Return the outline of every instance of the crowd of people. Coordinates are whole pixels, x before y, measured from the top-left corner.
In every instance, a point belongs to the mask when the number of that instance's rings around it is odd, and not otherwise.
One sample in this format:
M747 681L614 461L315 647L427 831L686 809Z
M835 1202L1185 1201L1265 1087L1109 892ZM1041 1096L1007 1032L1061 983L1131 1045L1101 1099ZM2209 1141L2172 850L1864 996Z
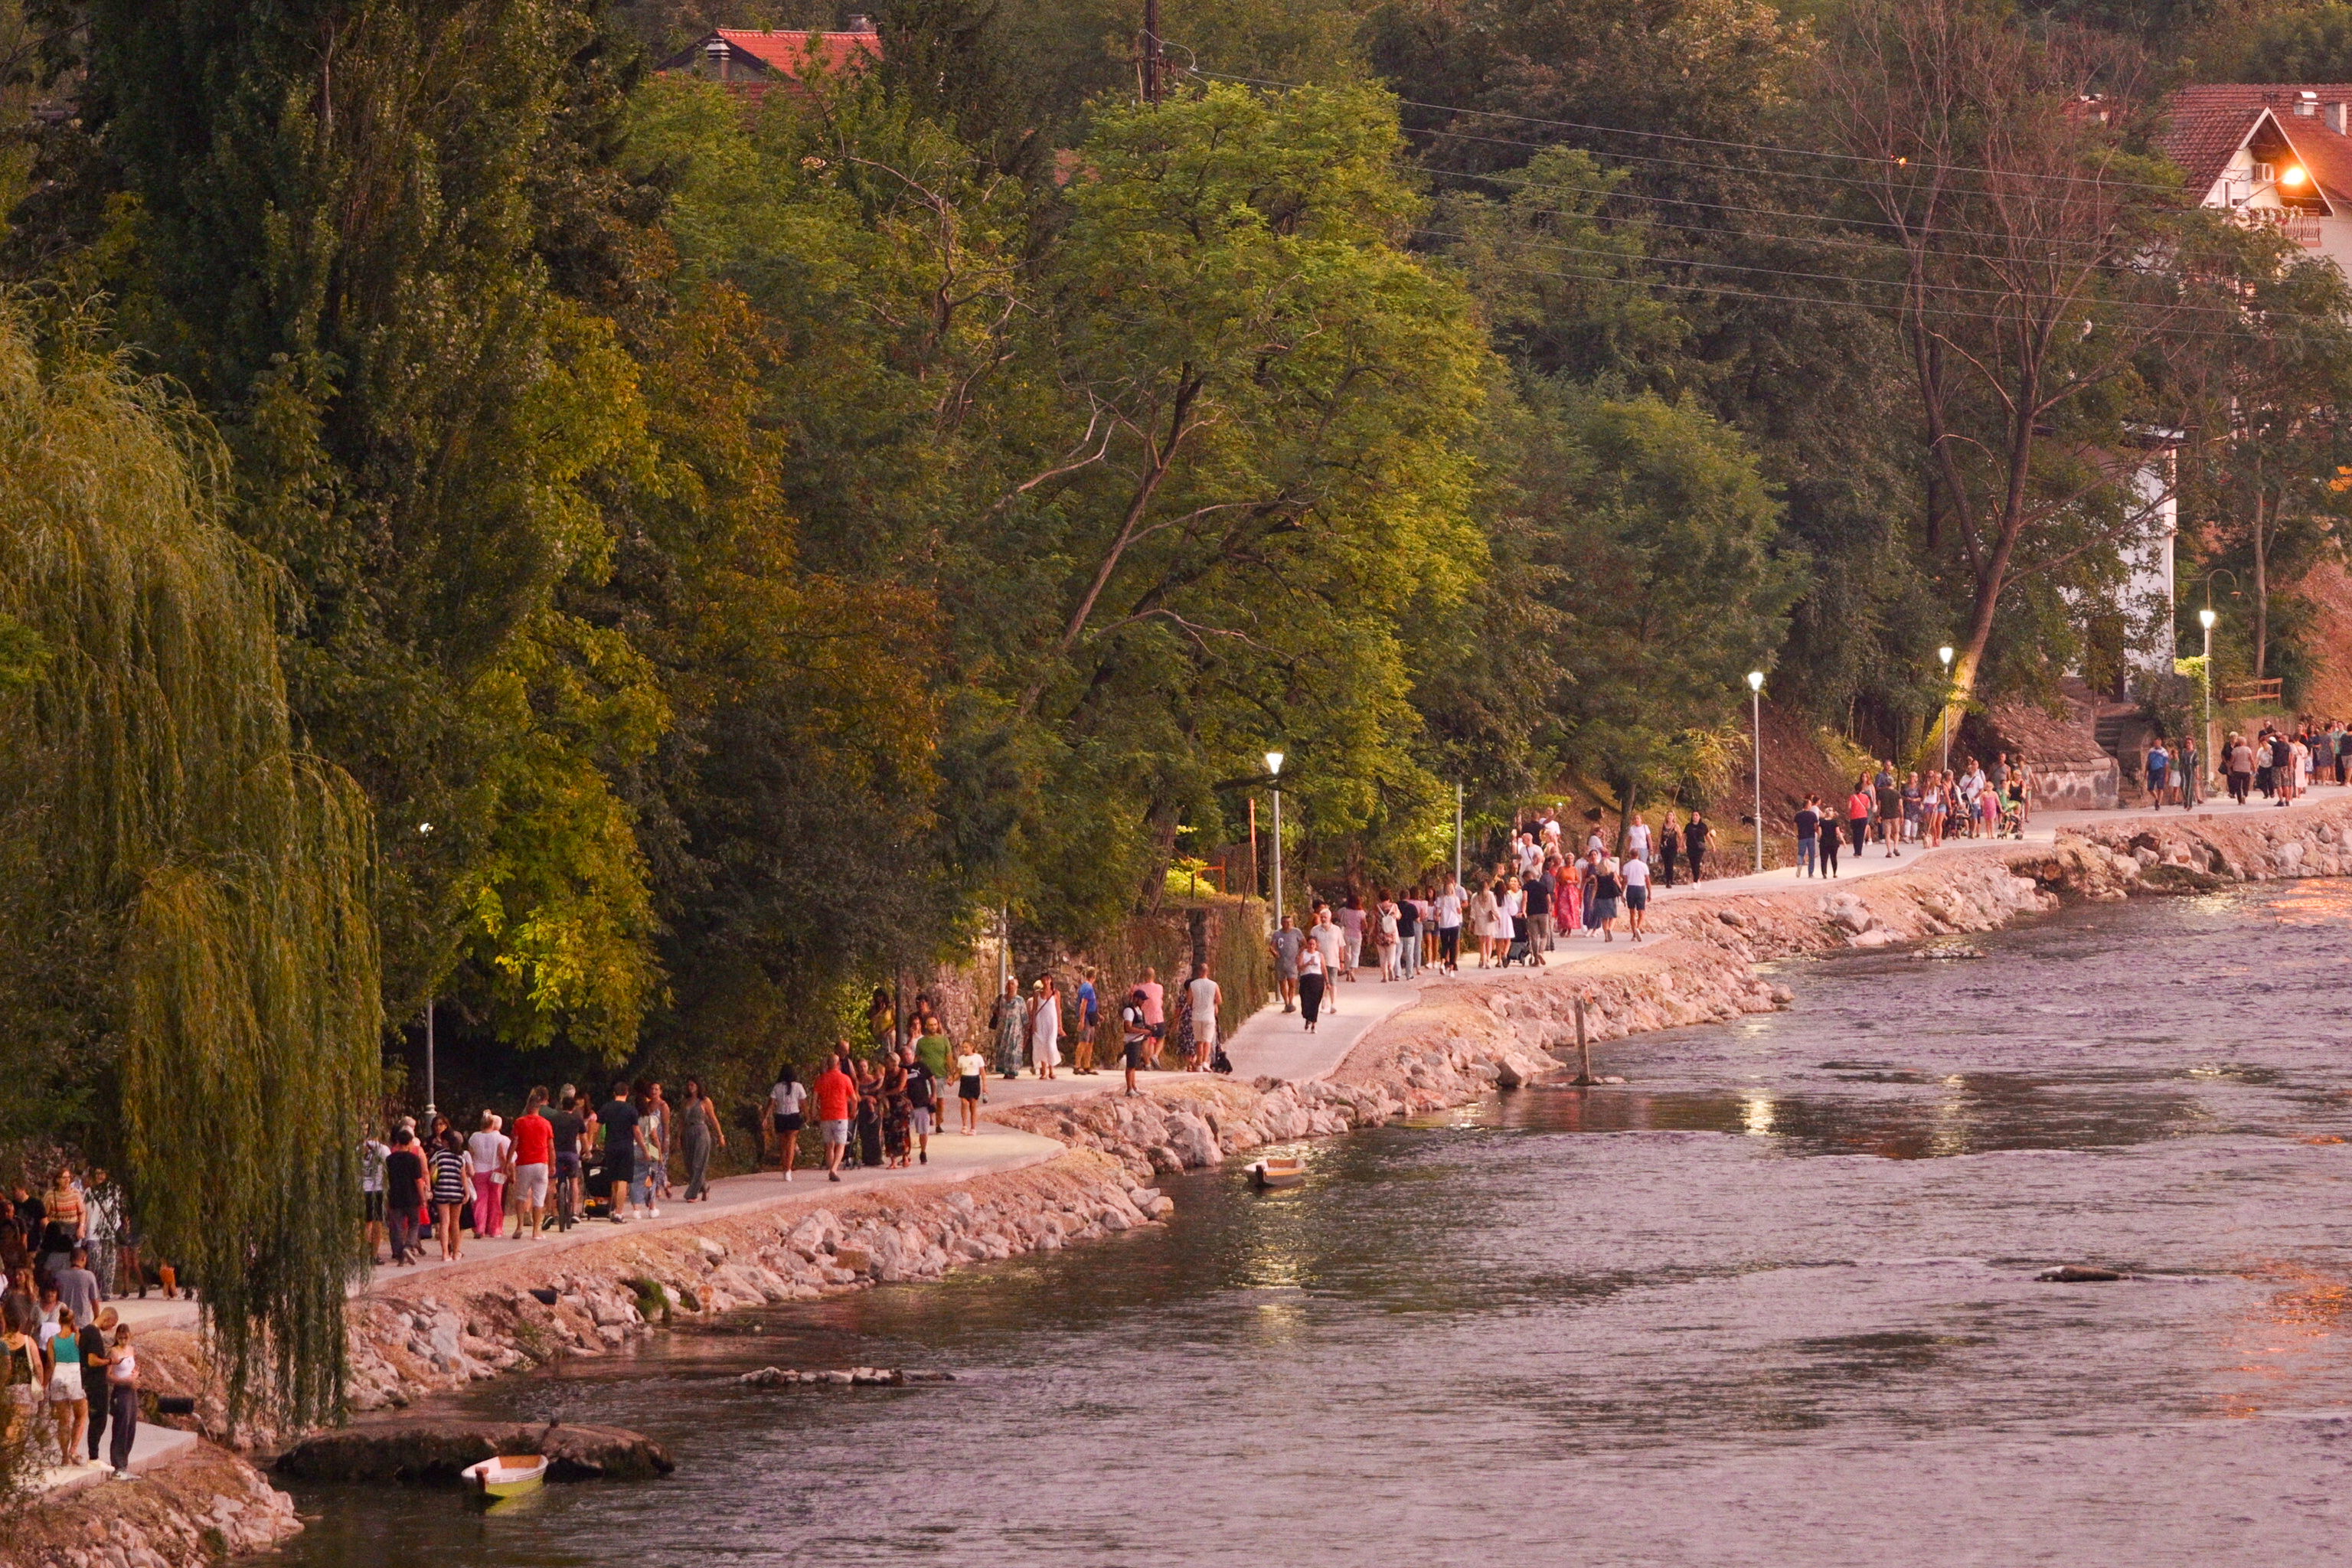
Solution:
M471 1134L461 1133L447 1116L436 1113L423 1131L415 1117L401 1117L385 1138L362 1143L362 1184L367 1242L373 1260L398 1267L422 1261L429 1241L445 1262L462 1259L466 1234L490 1239L505 1235L510 1217L515 1239L538 1239L551 1223L567 1224L588 1214L591 1181L615 1223L627 1223L635 1214L657 1217L662 1202L707 1202L712 1153L727 1144L723 1121L698 1079L688 1077L675 1103L656 1079L615 1083L604 1103L567 1084L553 1095L544 1087L532 1088L510 1127L498 1112L485 1110Z
M149 1284L120 1191L103 1170L93 1169L85 1184L68 1164L60 1164L38 1194L20 1184L0 1205L0 1261L8 1283L0 1300L0 1347L5 1348L4 1451L10 1463L55 1462L68 1468L99 1465L101 1445L109 1442L106 1463L117 1479L125 1479L138 1418L139 1365L131 1327L107 1301L133 1285L143 1298ZM167 1295L178 1294L173 1270L160 1268L158 1282Z
M1874 844L1884 857L1899 857L1906 847L1934 848L1951 837L2021 837L2030 813L2031 771L2025 759L2003 752L1989 771L1970 757L1960 770L1897 773L1892 762L1882 762L1874 773L1859 774L1842 808L1826 805L1819 793L1808 793L1794 816L1799 876L1836 877L1842 848L1859 858Z
M2266 722L2251 740L2242 733L2231 733L2220 750L2228 793L2234 803L2243 806L2255 793L2283 807L2307 792L2315 780L2344 785L2352 771L2352 738L2342 721L2305 718L2284 729ZM2143 774L2159 807L2165 803L2168 786L2176 795L2184 784L2193 791L2199 780L2193 750L2183 763L2180 751L2168 751L2160 736L2149 745Z

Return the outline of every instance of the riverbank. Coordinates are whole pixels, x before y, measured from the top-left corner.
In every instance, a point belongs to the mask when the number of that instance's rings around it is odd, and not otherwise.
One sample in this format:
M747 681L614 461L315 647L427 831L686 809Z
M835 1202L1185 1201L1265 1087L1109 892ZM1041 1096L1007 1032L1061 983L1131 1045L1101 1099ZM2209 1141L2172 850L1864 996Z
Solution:
M1565 942L1551 968L1430 979L1394 1008L1373 984L1347 988L1350 1006L1370 1010L1341 1059L1302 1079L1224 1080L1162 1075L1139 1098L1073 1080L1057 1099L1024 1096L991 1112L1001 1136L1025 1134L1067 1150L1014 1170L925 1168L846 1187L770 1185L771 1194L646 1227L593 1226L562 1242L418 1274L381 1273L352 1302L353 1403L362 1412L400 1408L476 1380L573 1357L617 1354L662 1322L939 1275L971 1264L1112 1237L1165 1217L1171 1205L1151 1184L1157 1173L1213 1165L1236 1154L1445 1109L1555 1068L1582 995L1593 1042L1772 1010L1789 997L1754 971L1760 962L1990 931L2072 898L2103 900L2352 870L2352 797L2273 812L2132 816L2067 823L2054 842L1960 845L1840 881L1744 879L1660 900L1645 943ZM219 1420L193 1333L163 1329L145 1341L161 1381L197 1394L207 1424ZM46 1523L103 1527L116 1495L141 1490L202 1500L205 1486L108 1489L43 1511ZM248 1496L257 1479L233 1457L209 1447L194 1461L219 1496ZM241 1527L238 1550L264 1544L257 1531L299 1528L289 1511ZM93 1568L42 1546L17 1560ZM1287 1034L1292 1022L1272 1014L1257 1022Z

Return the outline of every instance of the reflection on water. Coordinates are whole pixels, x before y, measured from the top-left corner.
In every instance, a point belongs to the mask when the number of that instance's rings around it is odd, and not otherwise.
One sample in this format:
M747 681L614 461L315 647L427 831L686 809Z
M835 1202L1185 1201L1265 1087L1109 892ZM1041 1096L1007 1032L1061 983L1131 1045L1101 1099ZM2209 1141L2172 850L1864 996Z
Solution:
M2332 1560L2352 1522L2352 1272L2339 1223L2351 1171L2344 892L2301 887L2274 897L2100 907L1981 942L1987 960L1937 964L1885 953L1786 968L1795 1010L1602 1047L1622 1087L1529 1089L1463 1112L1317 1146L1306 1187L1256 1194L1236 1171L1176 1181L1179 1223L1097 1247L672 1335L650 1353L498 1384L468 1401L482 1412L633 1425L672 1445L680 1472L656 1484L549 1488L528 1512L484 1514L457 1494L313 1487L298 1496L321 1521L287 1556L302 1568L633 1563L1351 1564L1371 1562L1736 1564L2036 1563L2124 1542L2133 1562L2210 1564ZM924 1388L745 1390L734 1374L767 1363L944 1367L960 1381ZM2102 1286L2044 1285L2033 1274L2057 1261L2104 1262L2143 1277Z

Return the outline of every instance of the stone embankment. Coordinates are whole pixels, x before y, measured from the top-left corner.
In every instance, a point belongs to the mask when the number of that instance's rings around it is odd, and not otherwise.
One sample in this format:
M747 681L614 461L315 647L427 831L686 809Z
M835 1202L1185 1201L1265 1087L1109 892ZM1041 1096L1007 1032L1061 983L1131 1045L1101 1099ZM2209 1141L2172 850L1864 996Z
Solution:
M292 1498L275 1489L253 1465L224 1448L200 1444L188 1457L150 1472L132 1484L98 1483L81 1488L45 1507L16 1509L0 1550L0 1560L47 1568L213 1568L225 1557L270 1550L301 1531Z
M1473 982L1430 981L1417 1004L1370 1030L1330 1079L1313 1082L1186 1080L1133 1099L1115 1091L1004 1109L995 1120L1063 1142L1073 1152L1043 1165L954 1183L922 1183L648 1233L627 1232L541 1260L524 1255L405 1290L393 1280L352 1304L353 1405L362 1411L393 1410L477 1379L569 1358L617 1354L657 1324L691 1322L740 1307L800 1300L891 1281L935 1279L959 1267L1109 1237L1165 1218L1173 1205L1150 1184L1158 1174L1213 1165L1233 1155L1443 1110L1558 1068L1581 997L1591 1040L1730 1019L1787 1005L1790 994L1756 973L1758 963L1990 931L2073 898L2103 900L2288 878L2352 874L2352 801L2278 814L2128 817L2063 832L2055 845L1988 844L1948 851L1885 875L1666 900L1652 911L1650 941L1615 943L1600 957ZM122 1488L44 1512L44 1530L83 1533L16 1557L56 1568L182 1568L195 1562L170 1544L216 1530L230 1550L256 1549L299 1528L285 1500L236 1457L210 1448L151 1489ZM172 1518L137 1527L149 1556L112 1555L136 1491ZM193 1336L151 1338L150 1356L195 1373ZM207 1426L218 1421L216 1395L198 1390Z

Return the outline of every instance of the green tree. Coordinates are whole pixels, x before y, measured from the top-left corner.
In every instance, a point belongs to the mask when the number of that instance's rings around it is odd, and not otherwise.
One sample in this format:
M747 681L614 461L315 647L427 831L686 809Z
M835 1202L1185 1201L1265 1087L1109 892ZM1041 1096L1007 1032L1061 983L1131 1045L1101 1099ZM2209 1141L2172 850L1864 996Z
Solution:
M362 1264L357 1206L359 1118L375 1094L380 1018L370 810L350 777L297 747L278 658L279 577L220 523L222 457L197 422L112 360L69 342L41 361L15 310L0 317L0 612L14 661L0 698L0 1000L12 1022L5 1049L12 1134L74 1137L125 1155L152 1256L173 1259L196 1291L224 1362L233 1425L260 1410L280 1424L316 1422L340 1414L346 1357L344 1286Z
M660 728L659 700L628 650L568 616L561 596L609 570L613 530L595 491L608 470L645 460L632 370L610 326L564 301L555 282L613 294L628 268L625 193L601 174L611 101L626 83L613 36L582 0L99 1L91 6L86 112L129 188L117 241L120 328L194 391L233 452L235 526L287 564L296 593L289 664L297 714L312 744L351 769L379 804L384 851L380 895L394 995L404 1014L470 953L469 985L514 1039L572 1037L596 1052L625 1053L657 986L642 872L611 777Z

